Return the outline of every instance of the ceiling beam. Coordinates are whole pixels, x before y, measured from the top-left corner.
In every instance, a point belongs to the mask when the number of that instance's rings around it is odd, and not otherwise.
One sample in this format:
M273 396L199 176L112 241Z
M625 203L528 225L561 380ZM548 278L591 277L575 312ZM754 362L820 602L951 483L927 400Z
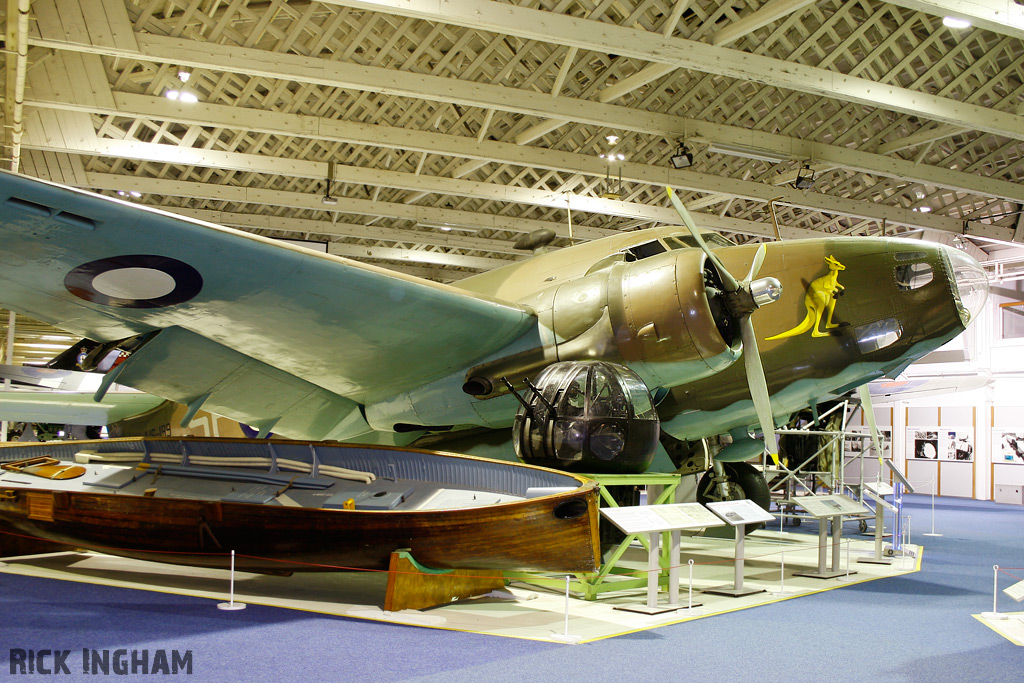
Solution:
M1024 40L1024 7L1012 0L885 0L890 4L896 5L935 16L950 16L969 20L973 26L997 33Z
M771 0L756 11L743 17L714 33L711 37L712 44L718 46L729 44L754 31L817 2L817 0Z
M198 209L183 207L173 207L172 212L191 218L221 225L249 230L264 230L345 237L353 239L374 240L420 245L450 249L475 250L522 256L527 252L515 249L512 243L506 240L481 238L452 232L433 232L429 230L409 230L370 225L260 214ZM326 211L331 207L323 207Z
M448 100L464 105L478 105L486 99L488 108L514 112L521 106L529 113L551 119L574 120L599 126L676 138L699 138L765 150L782 157L826 163L868 173L1017 202L1024 202L1024 185L842 147L816 143L771 133L636 110L624 106L564 98L488 84L474 84L441 77ZM35 105L179 121L193 125L212 125L331 140L337 140L529 165L557 170L581 170L585 165L591 174L604 175L604 169L592 167L599 160L586 156L490 141L476 142L469 138L259 110L196 103L192 104L127 93L110 93L116 105L108 110L94 97L87 105L38 87L42 94L31 101ZM681 173L669 178L656 169L641 173L643 165L629 164L631 176L624 167L624 179L655 184L675 183L676 187L702 192L722 191L717 176ZM250 50L245 54L260 53L260 62L277 70L263 75L294 80L311 70L324 75L345 66L334 62L297 57L306 65L306 69L291 69L287 55ZM199 55L207 47L212 53L204 55L204 66L217 70L246 71L226 54L239 49L194 42L189 49ZM376 78L394 88L399 77L410 76L407 96L435 98L443 93L417 91L419 81L433 77L378 69L365 81L368 89ZM543 121L540 134L560 125L559 121ZM319 83L340 85L339 80L324 78ZM222 48L220 56L213 54L213 48Z
M443 3L433 0L326 0L327 3L456 25L555 44L571 46L743 80L901 113L983 131L1013 139L1024 139L1024 117L863 78L682 38L667 37L654 32L488 0L447 0Z
M97 190L135 190L141 193L207 199L213 201L262 204L302 209L325 210L318 195L253 188L102 173L88 173L85 188ZM421 222L438 223L467 226L477 226L483 230L504 230L521 233L541 229L552 229L561 237L570 237L567 225L563 223L518 218L465 211L340 197L338 205L330 207L331 212L413 219ZM723 232L770 237L775 235L772 226L763 223L696 212L693 217L700 227ZM572 237L581 240L588 240L619 233L619 231L574 225ZM783 237L790 239L823 236L820 232L780 225ZM667 222L677 225L678 219Z
M673 224L678 224L678 216L668 207L585 196L545 189L536 189L378 169L334 164L334 178L337 183L377 186L419 192L456 195L500 202L510 202ZM63 147L30 135L24 143L27 148L194 166L210 167L314 179L327 178L327 163L153 143L103 138L91 140L63 141ZM806 209L841 214L864 219L884 221L891 225L956 232L962 230L962 222L953 218L916 212L906 208L843 198L729 178L716 178L721 193L764 202L780 197L783 203ZM683 170L656 169L640 164L632 165L623 163L623 177L644 169L660 176L662 187L673 180L701 175ZM758 230L745 234L770 235L761 224L752 223ZM681 186L687 187L692 183L682 182Z

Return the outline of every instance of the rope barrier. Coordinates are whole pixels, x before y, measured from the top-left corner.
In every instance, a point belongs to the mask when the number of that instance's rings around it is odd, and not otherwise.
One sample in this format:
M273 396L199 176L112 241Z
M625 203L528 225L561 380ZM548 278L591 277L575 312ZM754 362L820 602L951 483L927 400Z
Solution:
M139 554L146 553L230 558L233 552L204 552L137 549L81 543L69 543L41 537L0 530L0 534L38 541L42 541L65 545L72 545L88 550L107 551L118 551L122 554L133 553ZM320 568L329 570L424 576L424 573L413 571L392 571L388 569L378 569L309 562L237 553L235 557L289 565L297 565ZM736 558L725 558L718 560L712 560L697 562L690 560L686 564L672 565L655 570L641 569L623 572L616 572L615 577L640 577L656 571L660 572L688 566L711 566L734 563ZM803 545L796 551L801 552L819 551L832 546L832 542L828 540L825 544ZM786 549L744 557L745 562L752 561L784 554ZM508 578L501 574L463 574L462 578L495 579ZM549 573L552 580L565 576L564 572L533 572L543 579ZM1009 568L1021 570L1024 568ZM792 552L794 548L787 548Z

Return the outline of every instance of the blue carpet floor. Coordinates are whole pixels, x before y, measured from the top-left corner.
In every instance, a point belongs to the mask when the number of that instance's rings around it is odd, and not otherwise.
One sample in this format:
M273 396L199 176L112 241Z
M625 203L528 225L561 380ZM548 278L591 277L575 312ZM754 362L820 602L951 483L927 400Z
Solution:
M913 518L914 542L925 545L923 571L907 576L869 582L775 604L582 645L563 645L393 625L256 606L237 612L218 611L210 600L0 574L0 675L5 680L65 680L316 681L586 681L590 683L642 680L759 681L1024 681L1024 648L1011 644L970 615L992 608L992 565L1024 568L1024 508L965 500L938 501L935 512L936 539L919 535L930 528L930 498L909 495L904 502ZM192 674L148 676L83 674L81 649L105 650L192 651ZM10 673L10 650L73 650L67 661L70 674L51 675ZM1024 609L1000 594L1000 611ZM1003 576L1001 589L1014 581Z

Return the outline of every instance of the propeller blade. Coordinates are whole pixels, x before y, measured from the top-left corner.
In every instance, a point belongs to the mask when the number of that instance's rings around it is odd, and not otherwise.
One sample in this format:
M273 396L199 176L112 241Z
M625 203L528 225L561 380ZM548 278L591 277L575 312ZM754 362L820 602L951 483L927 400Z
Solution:
M712 252L703 239L691 215L674 192L670 186L665 188L673 206L683 222L699 246L716 268L722 281L725 292L736 292L739 288L739 284L736 280L725 268L716 255Z
M756 339L756 335L749 314L740 321L740 327L743 346L743 356L748 385L758 418L764 437L765 447L772 459L776 467L780 466L773 418L766 379L764 372Z
M749 271L746 277L742 282L742 284L747 285L756 278L763 264L768 246L763 242L758 249Z
M883 465L882 448L882 444L877 426L868 384L865 384L858 387L858 392L861 402L861 406L870 429L872 444L878 458L880 467L880 472Z

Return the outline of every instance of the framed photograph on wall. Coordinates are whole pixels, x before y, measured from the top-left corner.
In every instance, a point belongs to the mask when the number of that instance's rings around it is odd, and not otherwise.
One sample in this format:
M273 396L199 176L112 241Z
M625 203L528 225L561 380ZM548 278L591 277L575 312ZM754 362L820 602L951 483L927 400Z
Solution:
M844 450L847 457L856 457L864 453L867 457L878 458L878 453L871 447L870 428L866 426L849 426L845 431L865 434L866 438L851 436L845 437ZM892 432L891 427L879 427L878 431L882 443L881 454L884 459L892 459Z
M973 429L962 428L954 429L943 428L940 433L939 451L941 455L941 459L951 461L974 462L974 440Z
M1024 430L1016 431L994 430L993 437L996 454L994 462L1006 464L1024 464Z
M939 449L939 430L923 430L917 429L913 430L913 441L910 455L915 459L934 460L938 459Z

